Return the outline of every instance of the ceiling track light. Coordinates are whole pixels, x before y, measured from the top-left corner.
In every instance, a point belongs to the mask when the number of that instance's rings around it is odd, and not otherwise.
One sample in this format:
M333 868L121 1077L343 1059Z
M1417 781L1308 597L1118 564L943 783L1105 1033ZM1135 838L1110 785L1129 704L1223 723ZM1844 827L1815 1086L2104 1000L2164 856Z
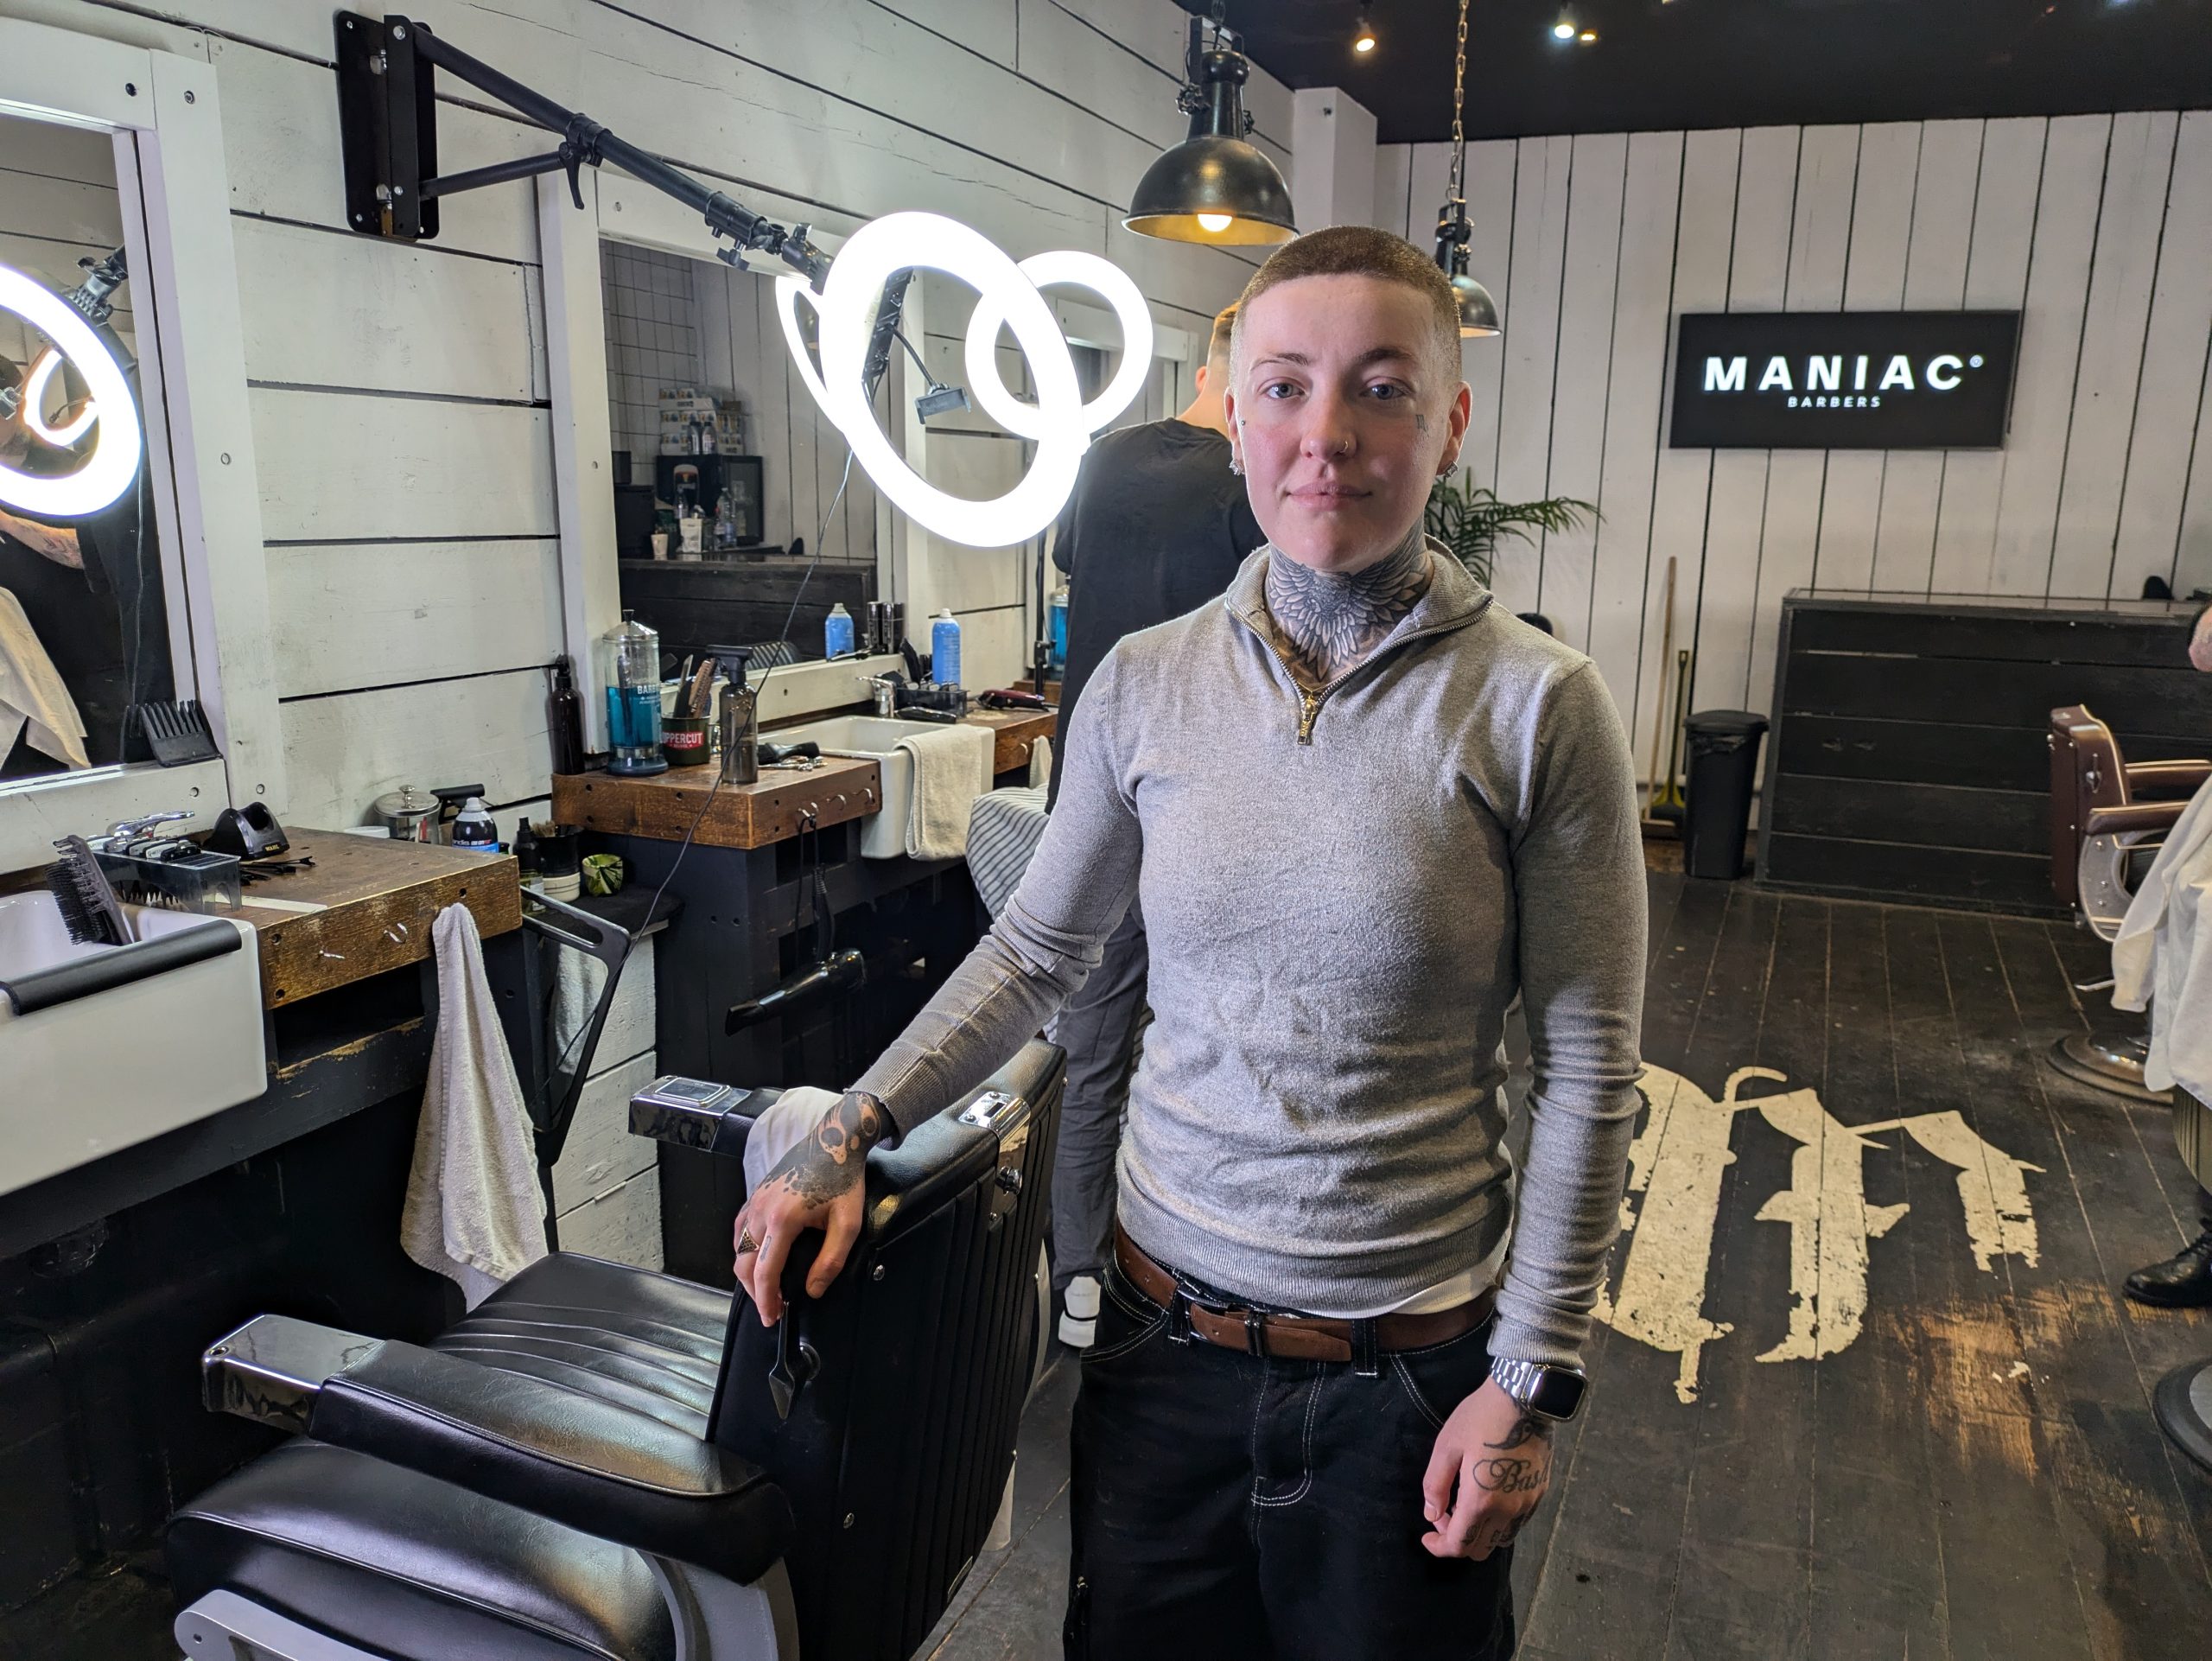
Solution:
M1378 40L1372 26L1368 7L1362 6L1351 43L1351 49L1355 54L1363 56L1371 54L1377 48Z
M1243 107L1242 87L1250 73L1239 36L1225 26L1224 0L1214 0L1211 19L1192 17L1186 49L1186 79L1178 105L1192 117L1189 135L1154 160L1136 186L1124 226L1134 232L1156 238L1221 245L1248 245L1285 242L1296 235L1288 188L1272 160L1248 141L1253 123Z
M1439 211L1434 258L1451 282L1459 309L1459 333L1462 338L1498 337L1503 330L1496 303L1487 289L1468 274L1471 228L1465 199L1465 143L1464 130L1465 81L1469 0L1459 0L1456 44L1452 158L1447 200Z
M1563 9L1549 31L1554 38L1563 42L1572 41L1581 32L1570 10Z

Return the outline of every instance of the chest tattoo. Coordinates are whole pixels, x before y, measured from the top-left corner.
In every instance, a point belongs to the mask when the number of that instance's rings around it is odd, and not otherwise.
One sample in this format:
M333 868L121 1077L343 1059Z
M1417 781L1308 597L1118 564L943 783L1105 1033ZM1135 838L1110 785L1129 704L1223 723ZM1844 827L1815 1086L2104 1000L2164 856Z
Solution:
M1275 553L1268 559L1264 595L1271 633L1297 679L1309 690L1318 690L1357 665L1389 634L1426 591L1432 578L1425 538L1417 525L1405 544L1385 559L1347 576L1316 571Z

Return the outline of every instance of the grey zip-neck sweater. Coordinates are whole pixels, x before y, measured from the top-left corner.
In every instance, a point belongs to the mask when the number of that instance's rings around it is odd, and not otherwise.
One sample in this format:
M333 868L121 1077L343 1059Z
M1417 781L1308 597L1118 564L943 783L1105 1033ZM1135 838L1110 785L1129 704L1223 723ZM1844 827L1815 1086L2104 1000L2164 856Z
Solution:
M1119 1157L1121 1222L1150 1255L1217 1288L1276 1307L1322 1312L1389 1307L1478 1263L1513 1225L1492 1352L1563 1365L1577 1362L1612 1239L1635 1115L1647 913L1631 759L1610 695L1589 659L1505 614L1445 550L1432 544L1434 579L1407 617L1363 663L1314 693L1300 691L1264 629L1265 547L1247 559L1225 600L1123 640L1095 675L1068 735L1061 795L1032 864L995 927L858 1085L909 1128L987 1078L1081 984L1135 894L1147 922L1152 1013ZM1535 1063L1529 1148L1515 1192L1498 1054L1507 1008L1523 995Z

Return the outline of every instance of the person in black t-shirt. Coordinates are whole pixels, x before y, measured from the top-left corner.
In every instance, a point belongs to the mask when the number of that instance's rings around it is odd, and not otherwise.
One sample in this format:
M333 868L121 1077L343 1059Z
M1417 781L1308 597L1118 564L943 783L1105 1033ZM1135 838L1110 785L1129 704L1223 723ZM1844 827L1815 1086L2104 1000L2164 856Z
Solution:
M1087 680L1123 635L1170 620L1224 595L1243 559L1264 541L1241 480L1233 474L1221 392L1227 387L1234 306L1217 316L1192 404L1174 417L1111 432L1092 446L1057 530L1052 560L1069 578L1067 660L1062 684L1051 795L1057 799L1065 738ZM1069 1056L1052 1193L1055 1290L1062 1301L1060 1338L1078 1349L1091 1342L1113 1223L1120 1123L1145 1013L1147 951L1142 916L1135 902L1106 946L1102 962L1047 1029Z

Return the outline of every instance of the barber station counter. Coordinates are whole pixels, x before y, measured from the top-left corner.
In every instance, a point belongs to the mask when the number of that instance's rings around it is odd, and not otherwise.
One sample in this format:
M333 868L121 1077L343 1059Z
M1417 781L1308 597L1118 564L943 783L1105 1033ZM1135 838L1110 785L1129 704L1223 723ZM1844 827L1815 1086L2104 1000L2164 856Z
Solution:
M627 780L598 773L556 777L553 811L561 822L585 826L594 850L624 856L632 887L666 888L683 912L658 943L653 962L658 1069L746 1086L842 1085L891 1041L973 945L981 931L980 912L964 862L862 857L862 821L882 807L883 778L875 760L831 757L806 772L766 767L756 783L715 789L709 766ZM730 1284L729 1220L743 1199L734 1163L663 1145L658 1151L662 1249L667 1271L710 1284ZM978 712L967 719L995 733L994 773L1025 778L1035 745L1056 729L1052 712Z
M262 1095L0 1197L0 1260L308 1133L423 1080L435 1021L431 925L450 904L468 907L492 962L503 956L497 941L521 926L520 892L514 859L314 830L292 832L292 857L312 856L314 865L251 883L235 917L255 929L269 1084Z

